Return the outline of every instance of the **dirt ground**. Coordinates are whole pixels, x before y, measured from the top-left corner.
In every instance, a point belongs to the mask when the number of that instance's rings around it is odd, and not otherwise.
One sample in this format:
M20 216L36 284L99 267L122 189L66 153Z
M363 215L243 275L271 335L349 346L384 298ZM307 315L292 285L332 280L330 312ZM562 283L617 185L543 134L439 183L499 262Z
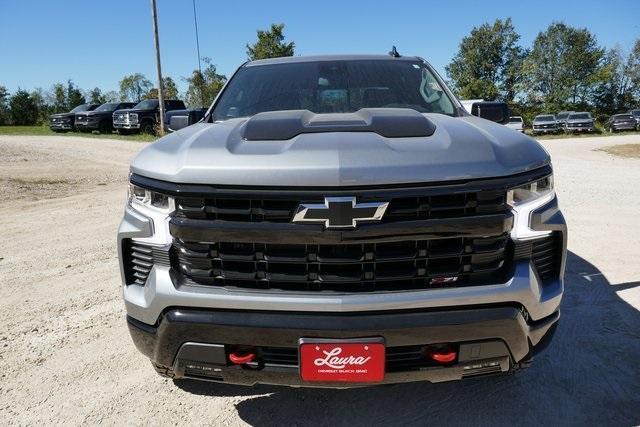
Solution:
M114 240L124 201L129 161L145 144L136 142L56 137L0 136L0 379L0 419L3 424L152 424L351 425L356 424L521 425L595 424L640 425L640 159L619 158L598 149L611 145L640 142L640 135L623 136L549 140L543 143L553 156L557 191L570 229L569 254L561 323L554 342L528 372L518 376L481 378L446 384L411 384L352 390L324 390L265 387L252 388L192 382L175 382L158 377L146 359L136 351L126 329Z

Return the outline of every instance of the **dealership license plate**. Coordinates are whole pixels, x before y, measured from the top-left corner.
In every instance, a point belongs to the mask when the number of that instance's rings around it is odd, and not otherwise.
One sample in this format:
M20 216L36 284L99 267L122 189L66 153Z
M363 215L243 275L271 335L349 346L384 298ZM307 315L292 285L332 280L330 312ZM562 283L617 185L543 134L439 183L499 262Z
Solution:
M374 338L372 339L342 340L318 339L301 339L299 351L300 355L300 373L302 380L313 382L357 382L362 383L383 381L385 373L385 346L382 338Z

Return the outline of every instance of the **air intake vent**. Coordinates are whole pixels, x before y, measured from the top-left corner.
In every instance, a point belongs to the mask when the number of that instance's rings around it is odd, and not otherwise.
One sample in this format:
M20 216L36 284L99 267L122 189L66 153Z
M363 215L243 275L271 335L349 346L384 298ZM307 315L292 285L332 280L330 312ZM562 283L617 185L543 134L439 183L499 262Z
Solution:
M534 241L532 244L532 254L531 256L539 276L543 282L553 278L558 275L559 271L561 256L561 243L562 245L561 236L559 233L553 233L552 235L546 238Z
M147 279L153 265L170 265L169 249L150 245L128 239L123 240L123 256L125 264L125 272L126 284L144 285Z

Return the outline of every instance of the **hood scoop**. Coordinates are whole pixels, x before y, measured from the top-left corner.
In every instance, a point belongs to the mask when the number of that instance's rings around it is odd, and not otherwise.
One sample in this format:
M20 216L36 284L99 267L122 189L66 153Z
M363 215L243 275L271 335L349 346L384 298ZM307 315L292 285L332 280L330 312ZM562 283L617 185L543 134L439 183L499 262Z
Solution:
M369 109L361 109L353 113L342 113L316 114L308 110L296 110L265 112L254 115L245 123L241 132L243 139L250 141L263 141L288 140L298 135L308 133L343 132L374 132L384 137L391 138L416 137L425 137L433 135L436 128L435 124L422 114L412 109L396 108L371 108Z

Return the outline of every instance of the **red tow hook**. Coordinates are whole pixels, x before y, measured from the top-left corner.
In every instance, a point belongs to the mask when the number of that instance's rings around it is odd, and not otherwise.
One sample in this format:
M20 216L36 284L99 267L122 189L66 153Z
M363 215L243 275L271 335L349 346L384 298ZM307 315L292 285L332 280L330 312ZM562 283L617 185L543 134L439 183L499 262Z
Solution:
M435 361L441 363L449 363L455 361L457 356L457 352L451 348L447 348L443 350L433 351L429 352L429 356Z
M251 352L245 353L234 352L229 354L229 360L234 364L239 365L243 365L251 362L255 360L256 356L256 354Z

